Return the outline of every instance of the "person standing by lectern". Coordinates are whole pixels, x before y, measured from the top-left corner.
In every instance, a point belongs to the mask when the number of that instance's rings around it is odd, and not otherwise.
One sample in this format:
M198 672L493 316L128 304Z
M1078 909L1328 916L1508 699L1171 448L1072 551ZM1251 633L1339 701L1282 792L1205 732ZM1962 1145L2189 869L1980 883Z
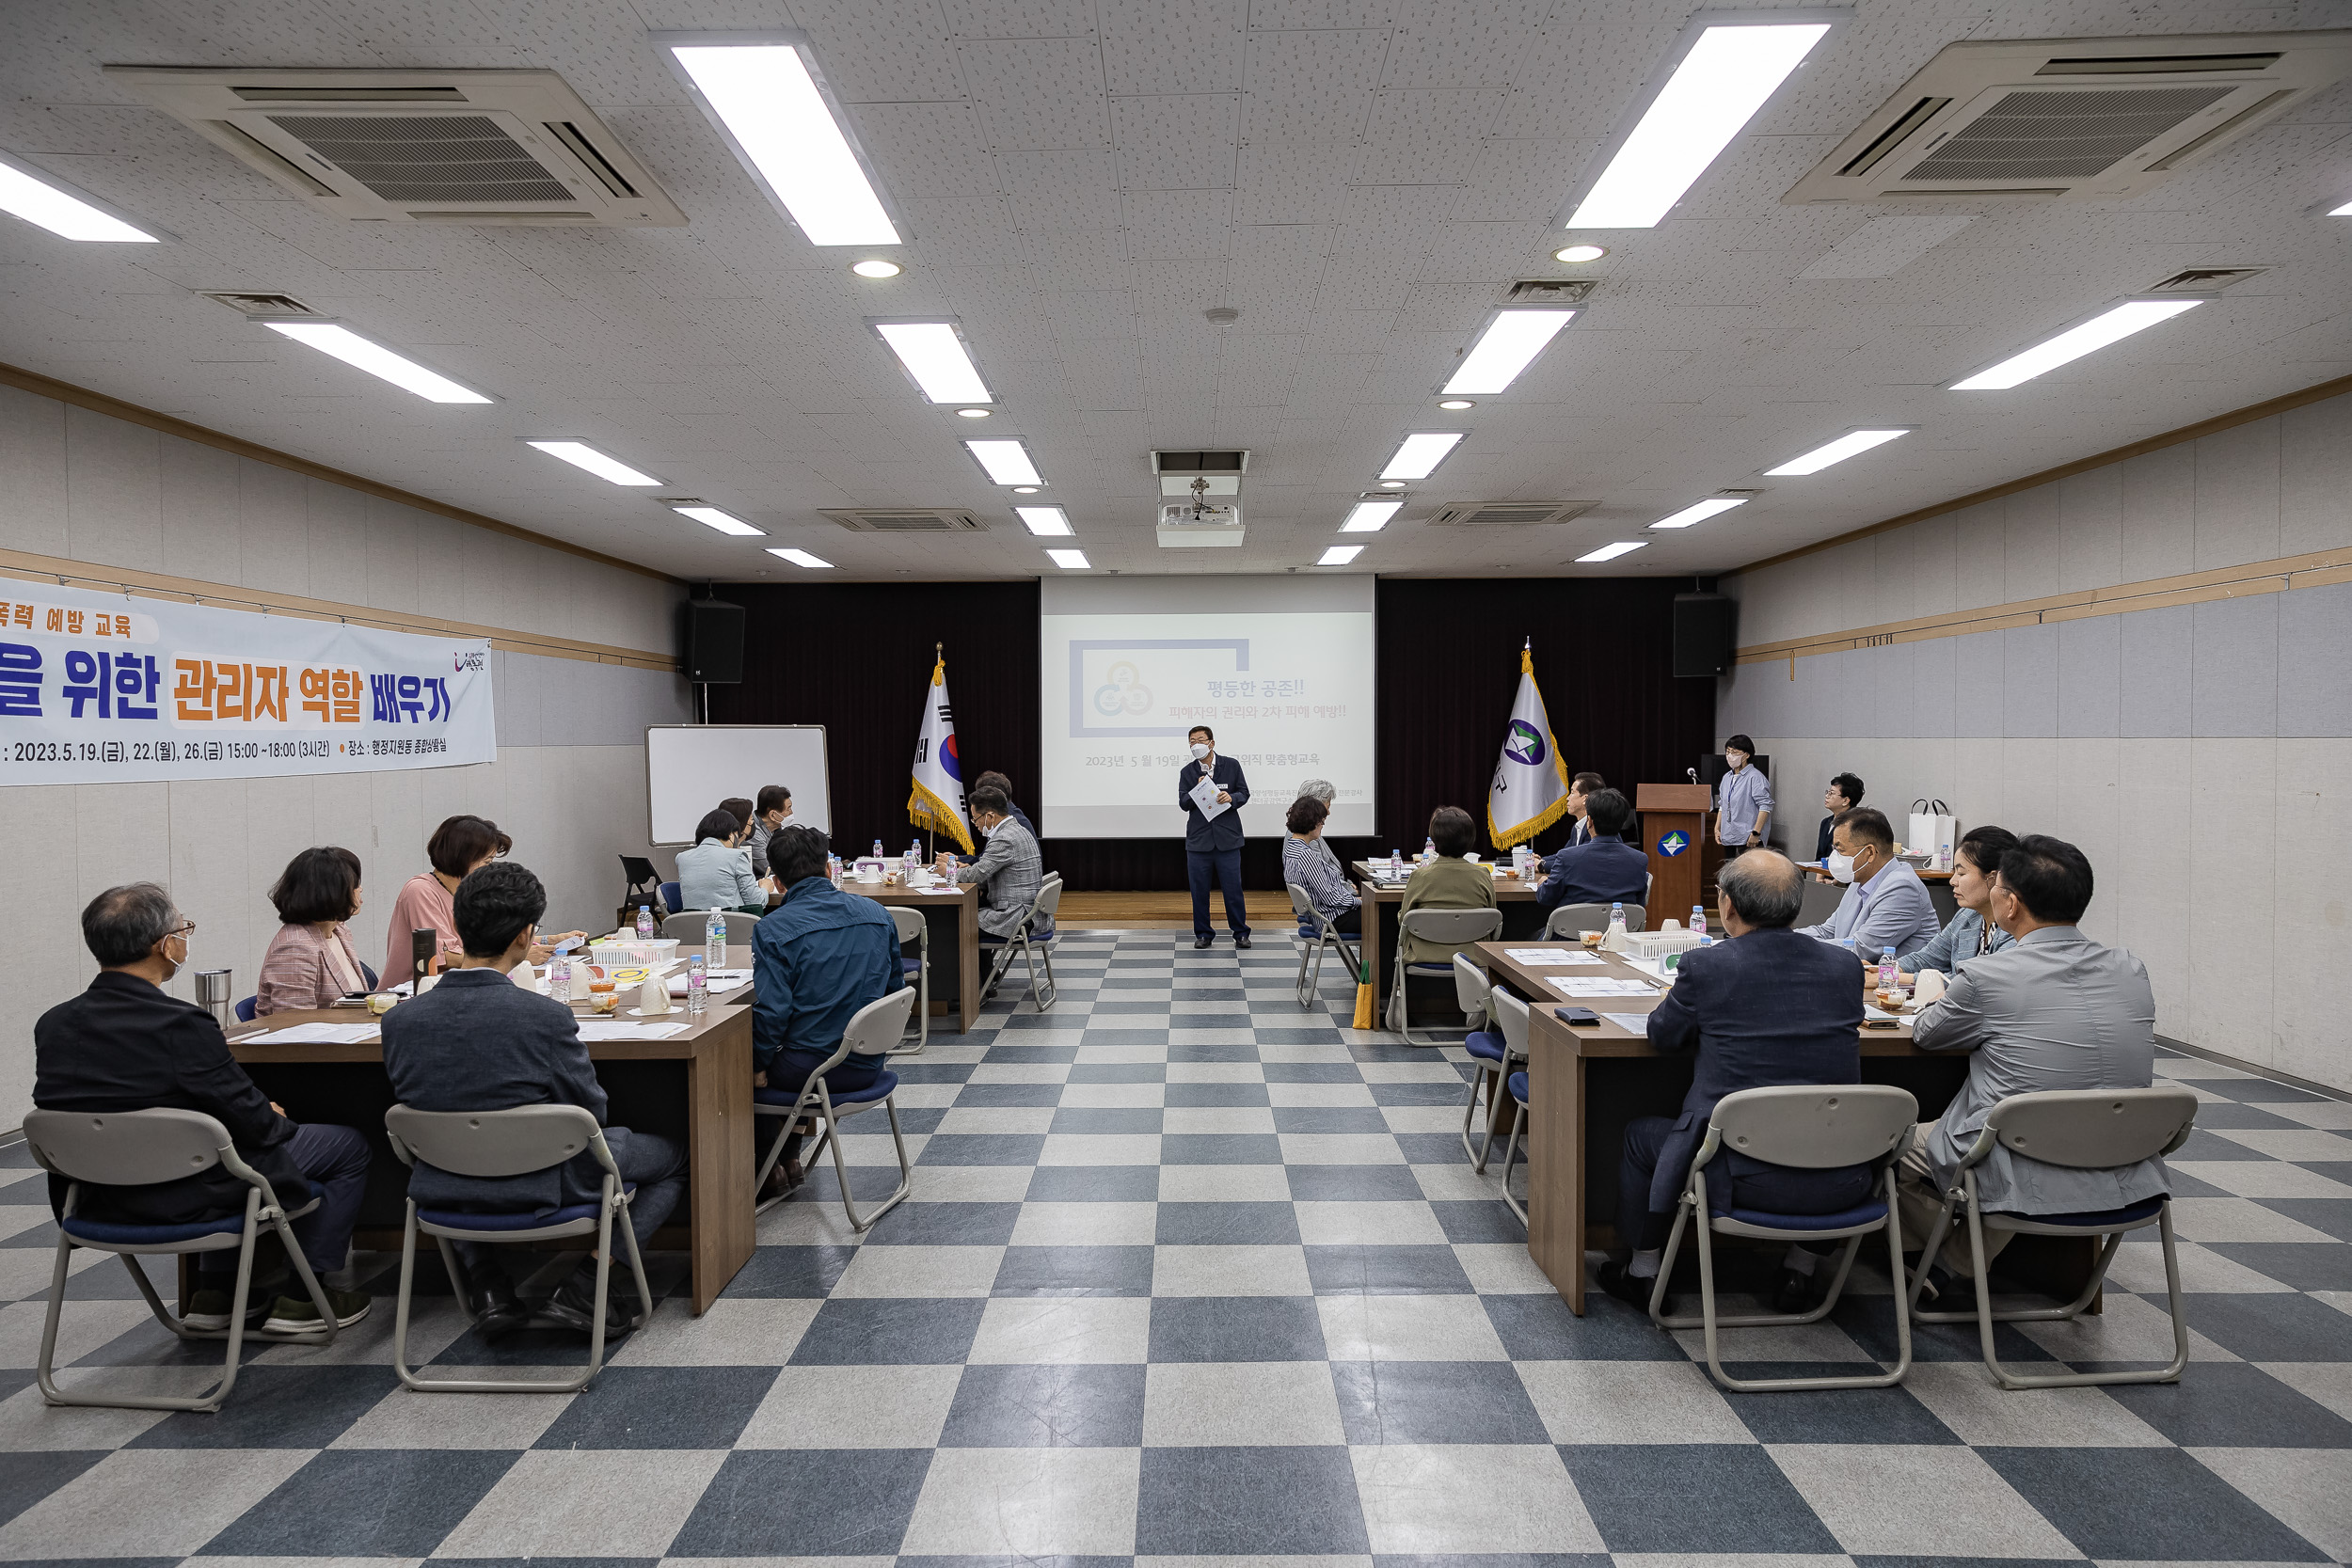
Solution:
M1245 837L1238 809L1249 800L1248 787L1238 761L1216 753L1213 730L1198 725L1187 733L1193 759L1180 769L1178 803L1186 814L1186 847L1196 949L1209 948L1213 942L1208 901L1212 875L1222 889L1227 918L1237 948L1248 949L1250 945L1241 872L1241 851Z

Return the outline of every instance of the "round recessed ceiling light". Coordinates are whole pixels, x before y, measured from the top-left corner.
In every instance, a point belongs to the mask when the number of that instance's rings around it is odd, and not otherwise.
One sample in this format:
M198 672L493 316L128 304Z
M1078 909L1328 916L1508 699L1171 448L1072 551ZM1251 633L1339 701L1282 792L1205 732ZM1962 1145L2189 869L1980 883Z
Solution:
M1554 260L1562 262L1574 263L1592 261L1599 259L1607 254L1606 247L1592 244L1578 244L1568 245L1554 252Z
M856 276L875 279L884 279L899 276L903 269L898 262L882 259L870 259L854 262L851 269Z
M1396 489L1403 488L1406 482L1394 480L1380 481L1380 487L1386 489Z
M970 419L984 419L992 416L993 410L983 407L963 407L957 410L960 417Z
M1018 495L1031 495L1039 493L1040 486L1015 486L1011 492Z
M1454 411L1469 409L1476 405L1472 400L1463 399L1448 399L1438 403L1438 406L1442 410Z

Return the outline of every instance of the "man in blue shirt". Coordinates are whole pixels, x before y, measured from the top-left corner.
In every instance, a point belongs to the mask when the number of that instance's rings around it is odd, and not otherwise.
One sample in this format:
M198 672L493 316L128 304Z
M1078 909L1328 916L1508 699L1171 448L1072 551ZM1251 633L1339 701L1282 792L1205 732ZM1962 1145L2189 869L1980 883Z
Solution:
M769 860L786 901L760 920L753 938L755 989L753 1049L755 1085L796 1092L838 1047L848 1022L858 1010L905 984L899 942L891 915L878 901L834 888L825 875L829 840L815 829L787 826L770 838ZM882 1072L885 1057L852 1055L826 1076L835 1094L869 1087ZM771 1181L787 1186L798 1182L797 1134Z
M1646 903L1648 876L1645 851L1625 843L1620 836L1632 810L1623 793L1606 787L1595 789L1585 800L1585 815L1592 835L1561 850L1543 863L1544 878L1536 889L1537 903L1548 918L1549 911L1569 904Z
M1726 858L1769 842L1769 822L1774 805L1770 781L1751 765L1755 748L1750 736L1736 733L1725 741L1724 757L1730 770L1718 784L1717 842L1726 849Z
M1937 933L1940 926L1929 895L1914 869L1895 857L1892 829L1884 814L1873 807L1858 807L1836 817L1828 869L1835 879L1849 885L1830 922L1804 928L1804 933L1830 943L1850 941L1864 964L1877 964L1883 948L1893 946L1899 958L1926 945Z

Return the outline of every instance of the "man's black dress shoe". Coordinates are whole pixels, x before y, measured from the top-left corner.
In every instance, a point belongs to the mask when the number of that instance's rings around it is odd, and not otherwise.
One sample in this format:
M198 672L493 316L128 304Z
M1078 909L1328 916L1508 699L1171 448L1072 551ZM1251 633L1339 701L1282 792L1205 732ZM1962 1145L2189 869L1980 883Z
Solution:
M1611 1260L1601 1264L1598 1273L1598 1282L1605 1292L1647 1314L1656 1276L1634 1277L1628 1273L1626 1265ZM1672 1316L1676 1310L1676 1302L1670 1291L1660 1302L1661 1315Z
M524 1327L532 1315L517 1300L511 1282L501 1275L492 1274L485 1269L488 1278L469 1281L467 1305L473 1318L475 1332L486 1342L494 1342Z
M539 1315L582 1335L592 1335L594 1327L595 1262L592 1259L582 1263L553 1293L539 1304ZM624 1283L625 1272L617 1263L609 1287L605 1324L608 1337L628 1331L633 1324L635 1300L634 1283Z
M1212 945L1213 937L1208 935L1196 935L1194 944L1195 950L1207 949Z
M1780 1270L1772 1305L1776 1313L1784 1315L1795 1315L1804 1313L1811 1306L1812 1277L1788 1267Z
M1249 935L1246 932L1235 934L1235 944L1238 949L1248 949L1252 946Z

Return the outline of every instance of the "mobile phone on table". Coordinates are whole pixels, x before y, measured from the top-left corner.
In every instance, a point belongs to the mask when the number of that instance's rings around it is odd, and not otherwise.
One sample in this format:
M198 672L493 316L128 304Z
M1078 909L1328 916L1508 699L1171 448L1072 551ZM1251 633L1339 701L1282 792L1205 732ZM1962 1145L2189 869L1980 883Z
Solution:
M1572 1027L1597 1027L1600 1022L1599 1016L1589 1008L1571 1006L1558 1006L1553 1009L1556 1017Z

